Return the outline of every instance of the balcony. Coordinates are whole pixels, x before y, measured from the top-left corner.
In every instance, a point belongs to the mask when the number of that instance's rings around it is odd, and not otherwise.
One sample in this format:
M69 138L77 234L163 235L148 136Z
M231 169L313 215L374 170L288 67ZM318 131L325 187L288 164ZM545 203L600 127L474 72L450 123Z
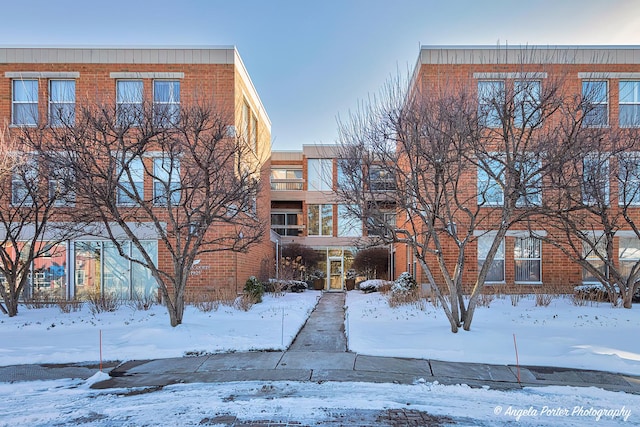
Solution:
M303 185L304 181L301 179L275 179L271 178L271 191L303 191Z

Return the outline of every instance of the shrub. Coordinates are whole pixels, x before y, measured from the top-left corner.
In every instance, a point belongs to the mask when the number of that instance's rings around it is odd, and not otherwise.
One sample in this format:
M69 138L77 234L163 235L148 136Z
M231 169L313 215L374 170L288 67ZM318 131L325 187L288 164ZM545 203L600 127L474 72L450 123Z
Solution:
M418 287L416 280L407 272L403 272L394 283L391 289L392 293L404 293L416 291Z
M388 273L389 257L389 251L387 248L375 247L360 250L355 254L352 268L369 279L374 279L384 277L386 277Z
M83 305L81 301L74 300L70 301L65 299L59 299L55 302L61 312L64 313L76 312L80 311Z
M185 295L185 303L193 306L202 312L217 311L220 305L234 306L236 295L231 289L223 289L197 288L188 291Z
M245 295L254 303L262 303L262 297L265 291L265 289L261 282L254 276L251 276L246 282L243 290Z
M388 292L393 284L393 282L391 282L379 279L374 279L372 280L368 280L358 283L358 288L365 293L378 292Z
M121 304L121 300L116 293L102 293L98 291L92 291L87 294L87 299L91 313L95 315L95 314L103 312L114 312L119 308Z

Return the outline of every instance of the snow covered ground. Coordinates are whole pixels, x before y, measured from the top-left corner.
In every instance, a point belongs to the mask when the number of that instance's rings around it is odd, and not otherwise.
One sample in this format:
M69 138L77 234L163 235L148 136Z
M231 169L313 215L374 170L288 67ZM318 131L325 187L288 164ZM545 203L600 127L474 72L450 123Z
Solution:
M516 365L515 338L520 365L572 367L640 375L640 340L636 338L640 332L640 306L636 305L632 309L614 308L604 303L577 307L569 297L555 297L547 307L535 306L535 296L522 296L514 307L509 296L497 297L486 307L477 307L470 331L451 334L447 320L441 308L428 303L390 308L384 295L376 293L349 292L347 296L348 315L346 327L349 337L349 349L357 353L381 356L411 357L451 361L492 363Z
M361 420L359 425L375 424L380 411L396 409L423 411L459 425L499 425L511 422L521 425L640 425L640 396L591 388L560 387L526 388L521 391L502 391L427 383L407 384L259 382L175 385L151 392L130 389L90 390L89 385L107 375L99 372L92 379L0 383L0 425L25 426L74 425L98 426L217 425L220 416L232 415L241 420L295 421L308 425L322 425L343 417ZM593 368L640 375L640 318L637 307L627 310L603 305L575 307L569 299L555 298L548 307L535 307L534 297L521 299L514 308L509 297L492 301L489 307L479 307L471 331L452 334L440 309L427 304L390 309L383 295L348 292L346 326L350 350L364 354L430 358L444 360L515 364L513 337L515 333L521 364ZM101 332L104 360L145 359L211 352L286 348L316 303L320 292L309 291L277 297L269 296L246 312L222 306L217 311L201 312L189 306L182 326L171 328L163 306L140 312L123 306L117 312L92 315L86 307L81 312L61 314L57 308L25 309L15 318L0 317L0 366L25 363L98 361Z

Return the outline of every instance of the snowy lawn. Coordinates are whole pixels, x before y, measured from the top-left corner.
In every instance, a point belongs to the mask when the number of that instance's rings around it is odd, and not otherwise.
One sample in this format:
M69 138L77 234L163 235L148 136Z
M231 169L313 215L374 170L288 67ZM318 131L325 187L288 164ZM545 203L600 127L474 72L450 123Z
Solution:
M447 361L478 362L516 365L514 341L515 334L520 365L557 366L601 370L640 375L640 341L637 337L640 330L640 306L636 305L632 309L612 308L610 304L595 304L587 306L574 306L570 298L555 297L548 307L535 307L535 296L524 296L514 307L509 296L497 297L486 307L477 307L470 332L461 331L456 334L451 333L449 324L441 308L428 303L390 308L385 295L378 293L365 294L359 291L352 291L347 294L347 328L350 350L361 354L433 359Z
M192 306L186 307L182 325L172 328L169 323L168 313L164 307L156 305L146 312L122 305L117 311L92 314L86 305L78 312L62 313L58 307L31 309L22 306L17 317L0 316L0 366L31 363L58 363L98 361L100 357L100 331L102 335L102 348L103 360L124 360L177 357L187 354L274 349L279 350L287 348L314 308L320 295L319 291L308 291L301 293L287 293L282 296L265 295L262 303L253 305L248 312L221 305L216 311L202 312Z

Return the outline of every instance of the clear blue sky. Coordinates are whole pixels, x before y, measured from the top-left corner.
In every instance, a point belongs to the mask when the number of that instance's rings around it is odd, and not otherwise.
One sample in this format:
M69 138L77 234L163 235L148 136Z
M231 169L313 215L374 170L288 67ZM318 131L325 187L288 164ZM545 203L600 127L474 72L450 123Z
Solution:
M521 44L562 45L591 44L640 45L640 1L634 0L467 0L317 0L313 1L219 0L32 0L6 1L1 6L0 45L98 45L103 46L236 45L272 121L273 150L301 149L302 144L334 143L337 135L336 117L345 115L370 94L376 93L389 77L413 68L421 45Z

